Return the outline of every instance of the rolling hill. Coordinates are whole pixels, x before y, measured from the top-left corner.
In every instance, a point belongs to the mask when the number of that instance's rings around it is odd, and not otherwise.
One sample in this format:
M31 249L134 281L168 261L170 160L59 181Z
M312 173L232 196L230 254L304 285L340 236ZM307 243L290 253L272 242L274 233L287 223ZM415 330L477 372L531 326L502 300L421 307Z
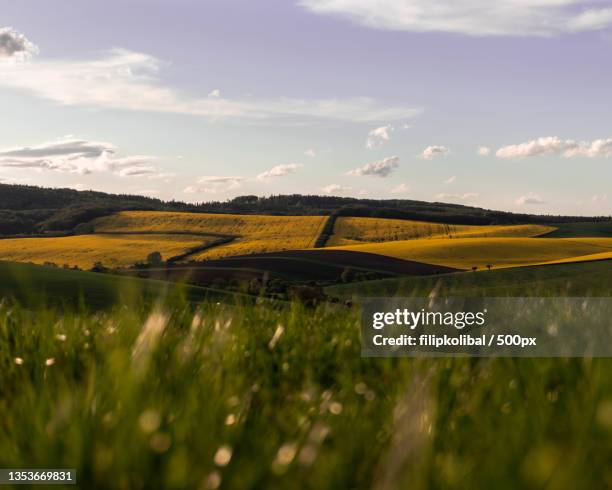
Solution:
M378 297L394 297L427 296L434 294L440 296L463 297L483 296L494 297L498 296L541 297L565 296L582 297L612 297L612 260L546 265L454 274L449 274L433 277L414 277L392 278L326 287L327 294L344 298L367 296Z
M216 237L206 237L195 235L173 234L127 234L123 235L105 234L95 234L63 237L6 239L0 241L0 260L40 264L51 263L61 266L78 267L84 269L91 269L96 263L100 263L109 268L128 267L140 262L145 262L149 254L153 252L160 252L164 261L215 242Z
M565 261L593 260L593 255L603 258L612 251L612 238L578 238L574 239L552 238L547 239L535 238L487 238L429 239L412 240L334 247L335 250L357 251L384 255L397 258L462 269L481 268L501 268L534 265L550 262Z
M13 298L31 308L35 306L64 305L74 307L84 306L89 309L107 308L117 305L121 299L123 302L140 300L153 301L173 295L180 295L191 301L201 301L207 298L228 298L227 294L216 290L189 285L175 284L159 281L72 270L28 264L0 262L0 298Z
M214 259L233 256L313 247L326 220L325 216L280 216L186 213L156 212L122 212L111 216L97 219L92 224L95 232L102 233L127 233L138 232L175 233L179 231L184 233L195 232L234 238L222 246L210 248L194 255L190 258L194 260Z
M327 242L326 246L340 246L371 242L383 242L425 238L457 238L480 237L533 237L553 232L557 229L551 226L537 225L463 225L422 221L378 218L346 217L338 217L335 222L333 233Z

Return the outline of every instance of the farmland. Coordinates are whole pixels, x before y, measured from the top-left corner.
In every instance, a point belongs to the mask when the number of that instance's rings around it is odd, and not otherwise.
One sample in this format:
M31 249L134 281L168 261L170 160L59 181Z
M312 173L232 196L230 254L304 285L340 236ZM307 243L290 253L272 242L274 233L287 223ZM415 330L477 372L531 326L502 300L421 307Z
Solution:
M276 216L156 212L123 212L107 217L98 219L93 222L95 232L143 232L174 233L178 231L204 233L236 237L235 241L220 247L214 247L192 257L196 260L211 259L233 256L293 249L308 248L313 246L327 217L322 216Z
M188 213L155 211L125 211L93 220L87 227L90 234L65 237L9 239L0 240L0 260L64 265L90 269L96 262L111 268L129 267L145 260L149 252L160 252L164 260L173 259L184 261L211 261L235 257L258 256L272 253L289 252L300 255L291 259L303 261L297 269L310 268L305 277L317 278L317 266L306 260L304 253L315 246L327 220L327 216L278 216ZM325 250L353 251L457 269L528 266L546 262L606 259L612 251L612 238L606 237L608 222L559 224L560 228L536 224L510 225L465 225L394 219L340 216L336 219L332 235L327 241ZM263 259L269 271L286 269L289 257L268 257ZM339 276L335 271L349 265L331 264L326 259L327 265L318 267L326 278ZM556 234L585 234L591 230L595 237L564 239L552 237ZM258 268L257 278L266 272ZM359 268L359 263L349 267ZM247 269L255 263L251 261Z
M38 264L51 263L61 266L66 265L89 269L98 261L107 267L121 267L130 266L138 262L144 262L148 254L156 251L161 253L163 260L182 254L195 247L199 247L208 240L211 242L215 239L195 235L139 234L114 235L110 234L96 234L65 237L8 239L0 240L0 260L18 262L29 262Z
M372 242L384 242L426 238L459 238L482 237L533 237L553 232L555 227L540 225L488 225L483 226L447 224L422 221L391 219L350 217L339 217L336 221L333 234L326 246L338 246Z
M339 250L349 250L373 253L399 258L463 269L469 269L473 267L484 268L489 265L494 268L525 266L557 261L593 260L593 257L584 257L594 255L604 259L612 250L612 238L543 239L539 238L463 238L461 239L427 239L357 245L335 248Z

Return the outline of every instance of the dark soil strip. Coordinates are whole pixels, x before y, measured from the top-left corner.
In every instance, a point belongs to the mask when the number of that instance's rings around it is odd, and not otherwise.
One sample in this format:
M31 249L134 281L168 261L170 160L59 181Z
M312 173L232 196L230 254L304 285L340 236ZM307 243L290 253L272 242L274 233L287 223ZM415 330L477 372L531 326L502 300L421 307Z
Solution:
M320 234L314 244L314 248L321 248L325 247L327 243L332 236L333 235L336 221L339 216L339 212L334 212L328 216L327 220L322 229Z
M178 262L183 261L191 256L202 252L210 249L216 247L227 244L232 242L238 238L237 236L224 236L212 242L203 244L199 246L190 249L184 253L170 258L166 261L169 263L174 263Z
M287 268L287 262L303 261L303 269L316 270L316 265L312 262L317 262L342 268L352 268L356 270L367 270L390 273L396 275L429 275L450 273L462 271L460 269L400 259L382 255L362 252L339 250L317 249L309 250L292 250L280 252L231 257L207 261L201 264L210 267L247 267L265 270L274 269L284 263Z

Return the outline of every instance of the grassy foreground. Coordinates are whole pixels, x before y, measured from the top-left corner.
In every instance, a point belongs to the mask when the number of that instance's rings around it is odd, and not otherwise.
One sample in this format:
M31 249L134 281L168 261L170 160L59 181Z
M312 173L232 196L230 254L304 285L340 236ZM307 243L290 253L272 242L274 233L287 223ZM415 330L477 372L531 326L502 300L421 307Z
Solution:
M382 489L543 488L601 488L612 485L612 395L611 360L479 359L361 359L357 312L341 307L308 310L298 306L224 305L209 301L197 306L174 297L154 306L124 305L95 313L47 308L33 312L5 300L0 307L0 467L76 467L81 488L153 489L158 488Z
M136 301L150 303L161 297L181 297L193 302L228 297L228 293L207 288L183 284L178 284L161 281L127 277L28 264L9 263L0 261L0 298L10 298L15 299L31 308L44 309L46 305L60 306L68 308L73 308L83 305L89 310L96 310L108 308L120 303L128 305Z

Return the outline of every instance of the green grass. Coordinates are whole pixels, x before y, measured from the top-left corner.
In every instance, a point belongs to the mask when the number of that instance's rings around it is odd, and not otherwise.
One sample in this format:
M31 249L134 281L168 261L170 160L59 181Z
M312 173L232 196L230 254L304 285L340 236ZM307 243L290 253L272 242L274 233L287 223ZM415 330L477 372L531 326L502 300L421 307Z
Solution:
M38 267L14 269L0 263L0 297L15 291L11 285L46 291L49 307L31 297L22 297L22 305L0 298L0 467L76 467L79 487L87 489L338 489L550 489L605 488L612 485L612 396L611 359L444 359L360 358L359 310L329 305L309 309L296 304L256 304L236 298L220 303L210 297L197 304L187 287L168 291L165 282L135 280L131 293L125 293L124 278ZM452 292L528 291L538 295L591 290L602 294L610 289L610 262L450 275L409 281L405 291L424 292L439 280ZM57 300L72 296L100 302L98 310ZM395 281L375 281L371 284L399 284ZM568 281L582 286L562 289ZM28 283L10 277L29 277Z
M401 488L430 489L603 488L612 476L609 464L612 454L612 384L610 360L480 359L361 359L357 312L339 308L302 309L298 304L278 309L252 305L205 303L198 308L178 300L162 309L134 304L96 313L47 309L34 313L6 302L0 308L0 467L76 467L81 488L158 489L242 488L291 489Z
M608 221L566 223L554 224L558 229L543 236L546 238L566 238L589 237L612 237L612 220Z
M208 297L224 297L224 293L200 287L174 284L161 281L148 280L81 271L27 264L0 262L0 297L12 297L31 307L41 304L76 306L82 303L91 309L105 308L116 304L120 300L128 302L138 297L151 301L160 297L184 294L193 301L198 301Z
M459 296L612 296L612 260L601 261L515 268L497 270L459 273L436 276L395 278L326 287L327 294L340 297L363 296L428 296L435 288L439 295Z

